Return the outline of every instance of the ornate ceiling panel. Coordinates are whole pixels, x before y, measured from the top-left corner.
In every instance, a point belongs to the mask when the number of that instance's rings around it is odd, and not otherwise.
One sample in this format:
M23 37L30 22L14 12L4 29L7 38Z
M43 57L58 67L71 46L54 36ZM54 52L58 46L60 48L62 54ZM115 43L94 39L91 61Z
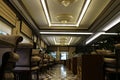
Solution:
M103 27L103 26L107 20L111 18L108 18L114 16L114 12L116 11L116 14L118 10L116 6L120 3L120 1L118 0L9 0L10 2L25 19L36 31L48 45L78 45L82 43L88 39L92 34L86 34L88 35L82 34L80 33L81 32L85 33L88 32L95 33L100 30L99 28ZM44 31L51 32L53 31L58 32L71 32L68 34L49 34L49 33L45 35L40 33L41 32L46 32ZM79 35L78 33L74 33L74 31L75 32L79 32ZM101 25L97 26L98 24L103 24ZM99 21L100 19L101 21L101 22ZM104 22L102 22L103 20ZM105 21L104 20L105 18Z

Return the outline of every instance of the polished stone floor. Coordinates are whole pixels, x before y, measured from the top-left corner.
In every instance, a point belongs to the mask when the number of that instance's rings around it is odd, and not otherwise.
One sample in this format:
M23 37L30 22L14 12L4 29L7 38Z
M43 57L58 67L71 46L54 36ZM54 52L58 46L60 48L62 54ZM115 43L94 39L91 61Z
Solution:
M42 74L39 75L39 79L42 80L78 80L76 75L73 75L71 71L67 70L63 65L56 65L52 70L48 70L46 73Z

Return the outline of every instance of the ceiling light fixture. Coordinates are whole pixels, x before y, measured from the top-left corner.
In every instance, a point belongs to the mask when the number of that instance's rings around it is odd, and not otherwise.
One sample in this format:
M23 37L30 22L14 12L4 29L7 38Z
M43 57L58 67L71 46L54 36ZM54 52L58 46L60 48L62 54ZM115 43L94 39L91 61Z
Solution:
M56 41L56 40L54 36L54 42L57 46L58 44Z
M51 26L51 22L50 19L46 5L45 0L41 0L42 5L47 19L49 26Z
M68 43L69 46L72 40L72 37L71 37Z
M40 34L60 34L65 35L63 34L72 35L78 35L76 34L81 35L90 35L94 33L88 32L40 32Z
M77 0L58 0L63 6L67 7L68 6L75 1Z
M66 44L65 40L63 43L61 42L57 42L54 36L54 41L55 45L60 45L60 44L64 45L62 44L67 45L71 45L70 44L72 40L72 36L70 39Z
M81 13L77 23L76 26L78 27L85 13L86 12L89 5L91 1L92 0L86 0L86 2Z
M103 33L103 35L118 35L120 33Z
M88 39L85 44L87 45L88 44L101 35L105 33L106 32L99 32L95 34Z
M95 34L88 39L85 44L87 45L88 44L101 35L118 35L118 33L107 33L103 32L99 32Z
M78 27L85 13L86 12L89 5L91 1L92 0L86 0L85 5L84 4L83 9L79 17L77 22L75 23L77 24L64 24L66 23L60 24L52 24L50 20L50 15L49 17L48 11L46 5L45 0L41 0L42 5L47 19L48 21L49 26L77 26ZM73 0L71 0L71 1L72 1Z
M69 24L61 23L63 24L60 23L58 24L51 24L51 26L66 26L64 27L69 26L77 26L74 24Z
M73 16L69 14L60 14L55 18L57 18L59 22L63 23L67 23L71 21L73 18Z
M118 12L115 16L111 18L112 19L108 21L106 25L105 23L105 27L101 30L103 31L106 31L110 29L120 22L120 12Z
M119 12L113 17L104 25L105 27L100 30L102 31L107 31L113 27L120 22L120 12ZM107 33L103 32L99 32L97 33L93 36L88 39L85 44L88 44L89 43L98 37L103 34L106 35L118 35L118 33Z

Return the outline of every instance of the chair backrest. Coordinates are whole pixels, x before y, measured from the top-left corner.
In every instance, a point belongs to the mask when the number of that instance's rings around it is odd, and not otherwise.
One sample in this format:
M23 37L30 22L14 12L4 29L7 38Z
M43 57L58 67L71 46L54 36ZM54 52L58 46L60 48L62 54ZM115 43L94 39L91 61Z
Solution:
M117 61L116 59L117 62L117 66L118 64L117 68L120 68L120 44L115 44L115 51Z

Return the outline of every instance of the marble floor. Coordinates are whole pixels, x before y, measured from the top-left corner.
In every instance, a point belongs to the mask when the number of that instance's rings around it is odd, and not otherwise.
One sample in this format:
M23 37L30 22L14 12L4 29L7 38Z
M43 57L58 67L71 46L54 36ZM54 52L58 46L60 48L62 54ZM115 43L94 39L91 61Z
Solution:
M76 75L73 75L71 71L67 70L63 65L56 65L52 70L48 70L46 73L42 74L39 75L39 79L42 80L78 80Z

